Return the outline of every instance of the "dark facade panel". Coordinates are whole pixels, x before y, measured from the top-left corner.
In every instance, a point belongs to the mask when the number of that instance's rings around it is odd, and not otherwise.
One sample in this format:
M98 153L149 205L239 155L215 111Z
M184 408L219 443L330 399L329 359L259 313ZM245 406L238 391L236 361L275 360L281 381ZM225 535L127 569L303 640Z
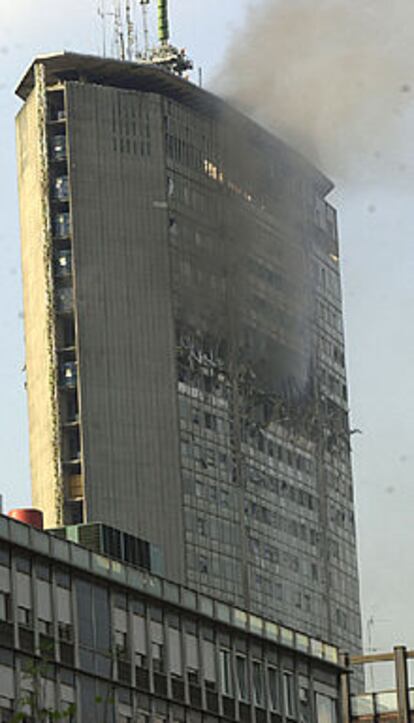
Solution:
M183 561L181 494L175 389L174 346L167 236L168 223L160 98L154 96L70 83L67 87L67 95L76 305L80 378L80 395L88 520L101 520L132 533L139 529L143 537L165 549L169 573L173 578L181 577Z

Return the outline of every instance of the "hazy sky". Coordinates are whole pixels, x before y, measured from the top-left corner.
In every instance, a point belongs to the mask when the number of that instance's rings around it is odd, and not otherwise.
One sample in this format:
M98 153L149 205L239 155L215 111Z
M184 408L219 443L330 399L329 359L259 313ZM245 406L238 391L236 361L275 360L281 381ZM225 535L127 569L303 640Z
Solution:
M373 616L372 634L374 647L382 650L400 642L414 649L414 618L411 611L414 589L410 561L414 543L414 452L411 434L414 428L414 344L413 340L414 276L414 216L412 168L405 169L403 178L396 178L396 169L409 146L401 145L401 129L388 137L387 158L367 174L360 172L364 165L363 152L358 148L360 166L343 181L339 178L333 200L339 209L349 385L351 393L352 424L364 433L353 437L355 479L365 633L368 619ZM20 104L12 92L21 74L37 53L66 49L98 53L102 47L95 0L73 0L69 3L57 3L53 0L16 0L2 3L2 20L0 30L0 200L2 263L0 269L0 320L3 338L1 359L0 452L3 463L0 488L5 500L5 509L30 503L27 421L23 373L24 357L14 131L14 115ZM214 89L227 46L239 36L242 49L244 37L241 33L248 9L260 6L261 0L170 0L174 39L203 67L205 80ZM374 137L383 122L380 113L371 130ZM414 85L411 69L407 64L406 86ZM320 82L329 83L329 66ZM278 67L274 65L276 83ZM250 73L255 73L254 61Z

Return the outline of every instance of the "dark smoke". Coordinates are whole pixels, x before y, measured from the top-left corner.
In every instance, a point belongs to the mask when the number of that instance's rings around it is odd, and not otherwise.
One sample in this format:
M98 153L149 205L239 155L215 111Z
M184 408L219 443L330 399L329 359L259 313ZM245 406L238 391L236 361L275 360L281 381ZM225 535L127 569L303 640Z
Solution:
M225 97L258 121L276 131L282 138L301 150L327 173L337 178L367 172L372 175L372 162L379 167L387 163L400 173L408 151L408 117L414 91L414 0L265 0L253 4L248 14L245 29L235 37L216 81Z

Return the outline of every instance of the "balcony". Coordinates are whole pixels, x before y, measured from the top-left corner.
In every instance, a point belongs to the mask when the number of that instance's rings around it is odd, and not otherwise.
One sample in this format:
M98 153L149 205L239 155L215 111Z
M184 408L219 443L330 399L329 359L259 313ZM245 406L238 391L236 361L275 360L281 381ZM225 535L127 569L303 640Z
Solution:
M70 214L67 212L57 213L53 220L53 233L56 239L67 239L70 235Z
M79 474L69 476L68 485L68 498L72 500L78 500L84 498L84 484L83 475Z
M69 201L69 185L68 176L60 176L55 179L54 184L54 198L58 201L64 203Z
M63 363L60 370L60 383L63 388L72 389L76 388L77 382L77 365L76 361L69 361Z
M51 159L54 161L65 161L67 157L66 141L66 137L63 135L56 135L52 137L51 142L50 150L51 154Z
M56 290L55 298L56 302L56 310L58 314L71 314L73 311L73 290L71 286L63 287Z
M56 254L55 259L55 271L56 277L61 278L67 278L71 276L72 270L72 255L70 250L61 250Z

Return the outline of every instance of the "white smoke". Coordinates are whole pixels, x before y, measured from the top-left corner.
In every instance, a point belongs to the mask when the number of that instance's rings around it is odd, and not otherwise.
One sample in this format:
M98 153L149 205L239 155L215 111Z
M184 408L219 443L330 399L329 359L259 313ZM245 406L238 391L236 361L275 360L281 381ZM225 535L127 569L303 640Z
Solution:
M263 0L250 9L244 31L235 37L216 80L223 95L251 116L276 131L281 137L301 150L335 178L373 171L372 162L385 172L389 166L392 172L406 170L410 143L409 122L412 118L414 90L414 0Z

